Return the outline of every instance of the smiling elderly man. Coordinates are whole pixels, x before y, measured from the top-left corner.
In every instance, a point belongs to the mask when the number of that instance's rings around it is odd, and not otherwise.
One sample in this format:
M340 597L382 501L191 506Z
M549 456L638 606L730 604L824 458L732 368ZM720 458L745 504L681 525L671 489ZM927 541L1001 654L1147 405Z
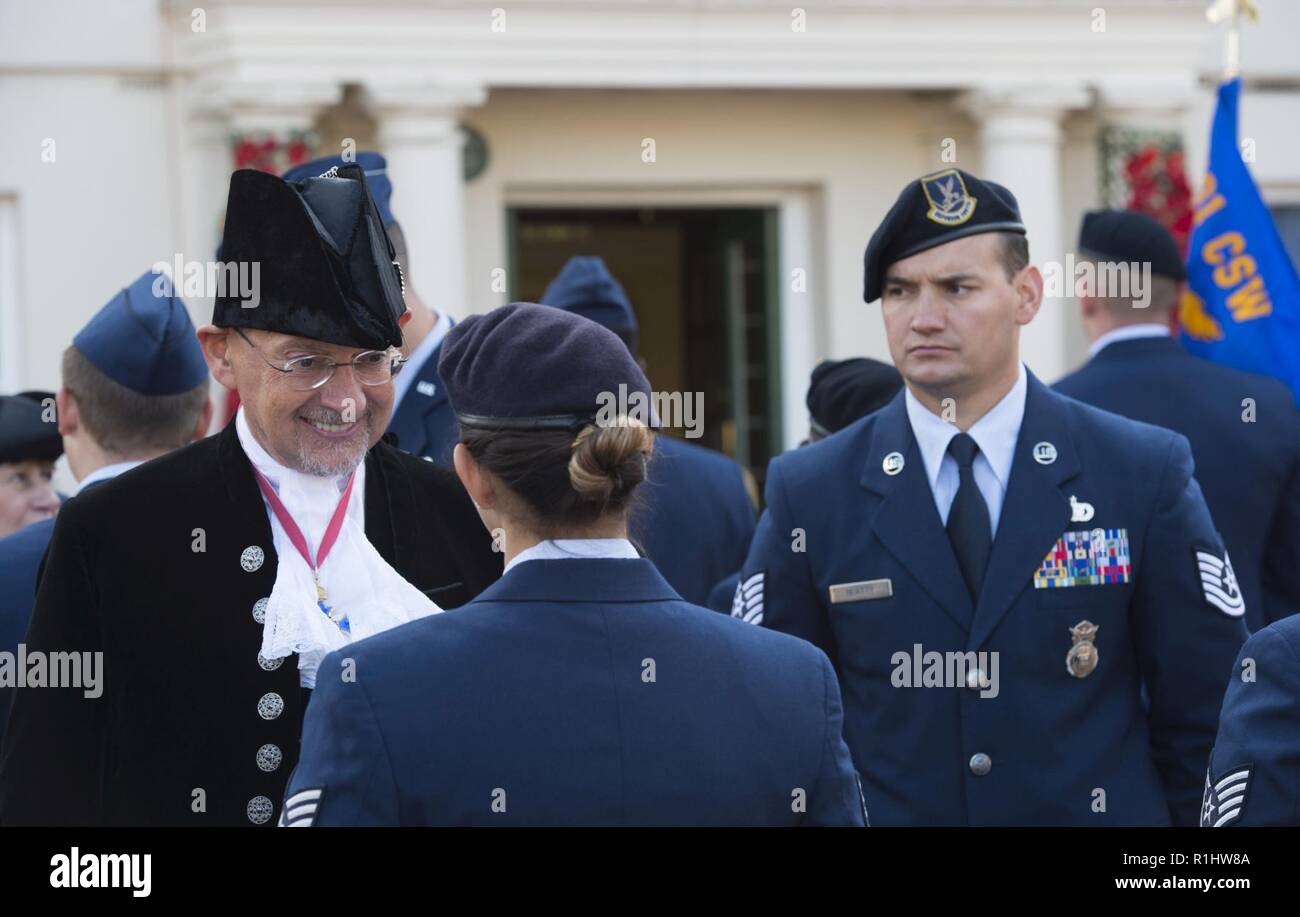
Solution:
M390 627L467 601L499 575L502 562L453 472L407 455L381 440L391 410L404 318L400 271L361 170L352 164L296 183L251 170L232 176L222 253L228 264L261 264L257 307L224 295L198 335L212 375L241 396L242 409L222 433L139 467L78 498L59 517L47 556L27 643L28 652L103 652L103 697L89 699L78 689L54 687L19 691L0 758L0 823L271 825L297 755L304 705L323 655Z

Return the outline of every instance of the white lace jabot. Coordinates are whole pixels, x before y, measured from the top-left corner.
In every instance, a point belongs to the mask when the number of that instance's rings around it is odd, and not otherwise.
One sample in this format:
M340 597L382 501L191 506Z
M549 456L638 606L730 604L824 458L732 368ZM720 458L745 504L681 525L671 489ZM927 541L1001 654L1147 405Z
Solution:
M347 615L351 635L342 632L318 606L314 576L265 500L278 560L275 582L266 608L261 655L270 661L298 653L301 685L313 689L318 665L325 654L360 639L442 610L394 570L366 538L364 525L365 461L359 465L340 534L319 570L321 583L328 594L327 605ZM303 534L311 551L316 551L348 479L317 477L281 466L253 437L241 406L236 418L236 434L250 462L269 482Z

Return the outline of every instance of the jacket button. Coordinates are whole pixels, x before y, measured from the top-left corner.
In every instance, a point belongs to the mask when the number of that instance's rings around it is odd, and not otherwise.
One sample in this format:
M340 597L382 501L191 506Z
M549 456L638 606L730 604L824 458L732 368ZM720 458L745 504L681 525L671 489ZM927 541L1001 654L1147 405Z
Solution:
M258 546L254 545L245 548L241 554L240 563L243 570L247 572L254 572L262 567L265 557L263 549Z
M252 611L253 618L257 624L264 624L266 611L269 601L269 597L264 597L257 600L254 605Z
M284 709L284 700L278 693L270 692L260 698L257 705L257 712L264 720L273 720L279 717Z
M977 776L984 776L991 772L992 764L991 758L987 754L981 753L977 753L971 757L969 764L970 769L973 774Z
M268 743L259 748L256 755L256 763L259 769L268 773L273 772L279 768L283 759L283 754L277 745Z
M285 657L281 657L269 659L259 652L257 655L257 660L261 669L268 672L277 670L283 664Z
M274 808L272 801L268 797L259 795L249 801L246 808L246 813L250 822L257 825L265 824L271 818Z

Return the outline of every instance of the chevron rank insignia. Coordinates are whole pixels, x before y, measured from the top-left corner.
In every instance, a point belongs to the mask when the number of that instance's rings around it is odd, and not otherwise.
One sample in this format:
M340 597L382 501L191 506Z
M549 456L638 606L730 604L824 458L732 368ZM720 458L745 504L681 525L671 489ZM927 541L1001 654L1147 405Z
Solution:
M1244 765L1230 770L1213 778L1208 770L1204 792L1200 823L1201 827L1220 827L1228 825L1237 820L1244 810L1254 765Z
M323 797L324 786L303 789L286 798L278 825L278 827L309 827L313 825L316 814Z
M1204 595L1208 604L1230 617L1241 617L1246 607L1226 550L1220 558L1217 551L1200 548L1195 548L1195 556Z
M765 571L760 571L738 583L733 599L731 615L748 623L757 625L762 623L764 609Z
M1095 528L1090 530L1067 531L1061 536L1034 573L1033 584L1035 589L1130 583L1131 579L1131 563L1129 542L1126 528L1112 529Z

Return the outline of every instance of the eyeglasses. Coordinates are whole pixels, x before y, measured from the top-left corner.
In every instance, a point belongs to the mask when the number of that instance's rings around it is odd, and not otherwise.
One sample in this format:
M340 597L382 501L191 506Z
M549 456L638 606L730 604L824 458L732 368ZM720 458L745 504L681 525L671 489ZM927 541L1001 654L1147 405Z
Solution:
M236 332L263 360L271 368L283 374L291 389L297 391L309 391L322 387L329 381L340 364L326 357L315 355L303 356L288 360L278 365L265 357L240 328L235 328ZM355 377L361 384L372 386L387 384L400 371L405 362L397 348L390 347L384 350L364 351L355 355L350 362Z

